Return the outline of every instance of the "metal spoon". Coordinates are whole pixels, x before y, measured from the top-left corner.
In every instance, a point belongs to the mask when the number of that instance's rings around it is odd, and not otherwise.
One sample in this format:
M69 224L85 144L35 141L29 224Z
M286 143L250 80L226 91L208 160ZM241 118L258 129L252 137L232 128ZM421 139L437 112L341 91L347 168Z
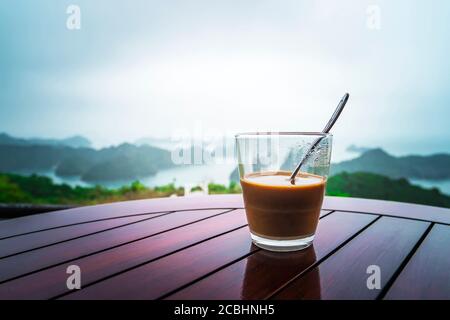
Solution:
M345 92L345 94L340 101L335 111L323 130L322 133L328 133L331 129L340 115L349 98L349 94ZM289 179L291 183L291 184L295 184L295 178L297 174L302 166L312 154L317 146L323 138L322 136L315 141L306 153L292 173Z

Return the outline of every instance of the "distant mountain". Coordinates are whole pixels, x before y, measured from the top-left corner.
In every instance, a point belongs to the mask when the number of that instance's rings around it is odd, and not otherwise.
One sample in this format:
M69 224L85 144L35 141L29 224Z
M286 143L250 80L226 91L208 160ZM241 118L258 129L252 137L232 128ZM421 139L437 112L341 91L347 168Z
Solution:
M87 170L81 176L84 181L97 182L130 179L136 179L155 174L162 169L168 168L173 166L170 152L162 149L145 145L139 147L131 144L123 144L117 147L112 147L99 150L96 155L97 159L94 159L93 165Z
M28 139L20 138L13 137L5 133L0 133L0 145L38 145L61 146L67 146L75 148L86 148L91 147L91 143L87 138L78 135L70 137L63 139L50 139L32 138Z
M393 178L405 178L435 180L441 180L450 179L450 154L439 154L427 156L410 156L396 157L389 154L379 148L375 149L368 149L357 158L350 160L332 164L330 175L333 175L344 172L369 172L384 175ZM298 157L289 154L288 158L283 162L282 169L287 170L286 168L292 168L297 162ZM239 182L239 176L237 168L230 174L230 181Z
M0 145L24 145L28 144L27 140L18 138L15 138L5 133L0 133Z
M98 182L119 180L126 179L135 179L154 174L159 170L173 166L170 152L162 149L148 146L137 146L129 144L123 144L116 147L111 147L98 150L87 148L75 148L57 145L0 145L0 172L20 172L24 171L38 172L44 170L52 170L56 168L56 174L60 176L80 176L84 181L91 182Z
M331 173L335 174L343 172L357 172L362 171L375 173L395 178L407 178L437 180L450 179L450 154L439 154L427 156L412 156L394 157L383 150L379 148L366 151L360 156L354 159L334 164L331 167Z
M346 151L356 153L363 153L368 151L374 148L363 147L357 146L352 144L346 148Z

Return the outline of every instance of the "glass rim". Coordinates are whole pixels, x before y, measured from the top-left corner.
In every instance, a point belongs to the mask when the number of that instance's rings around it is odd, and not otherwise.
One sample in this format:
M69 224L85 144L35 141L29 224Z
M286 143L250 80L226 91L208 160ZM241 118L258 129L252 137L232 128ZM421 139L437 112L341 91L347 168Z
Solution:
M314 132L293 132L287 131L283 132L283 131L279 132L273 131L269 131L267 132L247 132L235 134L235 138L249 137L256 136L307 136L328 137L333 137L332 133Z

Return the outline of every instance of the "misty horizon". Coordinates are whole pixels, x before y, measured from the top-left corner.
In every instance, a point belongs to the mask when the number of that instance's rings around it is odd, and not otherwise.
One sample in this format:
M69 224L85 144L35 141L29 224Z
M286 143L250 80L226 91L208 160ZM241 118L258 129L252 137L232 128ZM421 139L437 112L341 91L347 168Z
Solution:
M115 143L103 145L98 145L94 140L89 137L79 134L69 136L53 137L43 136L45 137L35 136L14 136L6 132L0 132L0 136L6 135L13 139L36 140L46 141L47 140L56 140L60 141L75 138L87 139L91 143L89 147L97 150L106 148L117 147L124 144L145 145L145 144L164 149L171 150L181 144L184 146L193 146L196 142L203 143L205 147L213 145L217 148L222 141L224 146L227 144L234 143L234 135L220 136L216 136L212 139L209 137L186 137L182 138L178 137L159 137L151 136L141 137L133 141L122 140ZM358 155L363 153L367 150L374 149L381 149L394 156L405 156L414 155L429 156L441 154L449 154L450 150L444 138L442 144L443 148L441 149L434 147L422 150L409 152L410 148L395 148L395 144L390 146L388 144L384 145L361 145L348 141L344 144L338 145L338 156L335 155L336 151L333 151L333 161L341 161L351 159ZM334 145L332 149L337 149Z

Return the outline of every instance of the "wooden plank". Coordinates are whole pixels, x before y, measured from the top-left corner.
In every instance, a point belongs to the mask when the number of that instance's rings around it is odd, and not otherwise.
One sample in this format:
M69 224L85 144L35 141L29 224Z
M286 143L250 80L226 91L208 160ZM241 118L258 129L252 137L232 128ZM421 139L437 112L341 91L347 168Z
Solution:
M257 247L251 245L251 240L248 228L246 227L209 240L166 257L134 269L96 284L81 291L77 291L66 298L72 299L154 299L204 275L257 249ZM241 224L246 224L244 212L240 209L241 213L239 220ZM218 220L216 224L230 224ZM321 216L330 212L322 211Z
M139 214L158 213L170 211L178 211L183 210L188 211L204 209L222 209L243 208L242 195L215 195L213 196L183 197L150 199L119 202L92 206L82 207L52 212L2 221L0 223L0 239L29 232L33 232L45 229L70 225L70 224L79 223L109 218L122 217Z
M202 210L198 211L182 211L156 217L152 219L117 228L77 239L57 244L40 249L16 255L6 258L0 260L0 282L32 272L87 255L132 241L135 241L148 236L203 219L224 212L223 210Z
M246 225L246 219L243 210L236 210L231 212L223 214L175 229L147 238L108 250L63 264L4 283L0 285L0 299L49 299L69 292L66 286L67 275L66 270L69 265L78 265L82 272L81 286L87 288L80 291L82 293L89 289L88 285L94 282L148 262L204 240Z
M450 256L447 251L450 246L450 227L445 225L440 225L436 224L432 229L401 273L395 281L386 295L384 299L441 299L450 300Z
M248 228L245 227L212 239L145 265L76 292L64 298L73 299L155 299L175 289L224 265L242 257L258 249L252 243Z
M321 210L320 213L319 217L321 218L327 215L333 211L330 210Z
M7 256L53 244L58 242L65 241L79 237L103 231L152 218L162 214L150 214L148 215L142 215L119 218L113 219L109 219L86 223L46 230L41 232L25 234L25 235L0 240L0 259Z
M297 275L324 257L363 228L376 219L376 216L351 213L334 212L320 220L313 246L301 251L286 253L278 253L261 250L256 252L245 259L239 261L169 296L168 299L262 299L266 297Z
M356 237L337 252L316 267L292 282L272 298L276 299L375 299L414 247L426 230L430 223L390 217L383 217ZM373 273L367 274L368 266L378 266L380 271L380 289L369 289L367 283L369 276Z
M258 247L252 246L248 228L246 227L199 244L140 267L106 280L80 291L71 294L68 298L73 299L154 299L200 277L253 251ZM322 211L321 216L326 215L329 211Z
M439 223L450 224L450 209L438 207L414 204L389 201L366 199L339 197L332 197L326 196L324 202L323 209L349 211L354 211L392 216L430 221Z
M149 214L144 211L130 211L127 213L123 210L117 210L114 203L107 205L82 207L58 211L54 211L45 213L5 220L0 222L0 240L8 238L41 231L80 224L106 220L111 219L132 216L144 215ZM156 212L156 214L165 213L169 212L170 210Z

